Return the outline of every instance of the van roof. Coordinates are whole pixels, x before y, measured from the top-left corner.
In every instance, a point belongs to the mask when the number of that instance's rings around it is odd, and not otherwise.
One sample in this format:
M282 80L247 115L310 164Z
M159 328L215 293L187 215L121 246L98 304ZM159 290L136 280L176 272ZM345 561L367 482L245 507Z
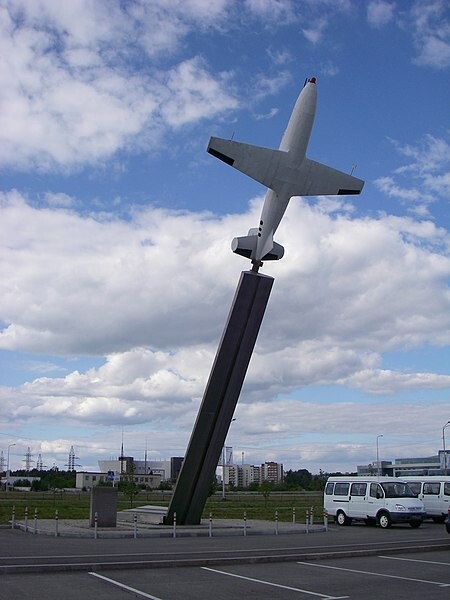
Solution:
M402 478L403 480L412 481L432 481L437 482L439 481L450 482L450 476L446 475L431 475L427 476L421 475L423 476L403 476Z
M395 482L404 481L404 478L399 477L385 476L332 476L327 479L327 482Z

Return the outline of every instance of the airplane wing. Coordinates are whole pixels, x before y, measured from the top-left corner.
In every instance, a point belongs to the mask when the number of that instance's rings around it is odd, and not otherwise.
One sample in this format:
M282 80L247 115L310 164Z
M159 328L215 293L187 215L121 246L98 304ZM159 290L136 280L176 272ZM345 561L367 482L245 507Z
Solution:
M301 176L296 180L290 182L292 185L291 191L292 195L305 196L338 195L345 195L360 194L364 185L364 181L345 173L313 160L305 158L300 169Z
M207 152L257 181L266 187L273 189L276 173L280 164L286 156L286 152L215 137L211 137L208 145Z
M279 192L287 193L289 197L296 196L342 195L359 194L364 186L364 181L315 161L305 158L300 165L294 163L290 152L280 151L215 137L211 137L208 147L207 152L257 181L266 187Z

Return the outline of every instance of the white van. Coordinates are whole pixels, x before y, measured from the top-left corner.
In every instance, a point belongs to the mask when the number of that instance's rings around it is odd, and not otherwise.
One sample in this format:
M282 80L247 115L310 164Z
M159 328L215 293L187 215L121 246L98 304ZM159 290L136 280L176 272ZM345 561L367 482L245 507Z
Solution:
M448 514L450 506L450 476L406 476L401 479L407 481L413 492L417 494L418 498L423 501L427 515L433 519L436 523L443 523Z
M426 515L423 502L418 499L407 483L397 478L387 477L338 476L328 478L324 493L324 509L340 525L350 525L353 520L362 520L369 525L379 524L383 528L388 528L394 523L408 523L415 528L419 527Z

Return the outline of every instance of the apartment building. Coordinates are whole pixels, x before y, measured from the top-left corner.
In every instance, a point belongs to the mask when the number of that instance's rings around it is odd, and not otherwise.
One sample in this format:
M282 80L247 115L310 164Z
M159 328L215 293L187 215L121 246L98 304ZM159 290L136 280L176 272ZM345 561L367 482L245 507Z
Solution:
M229 472L224 474L228 477L228 483L226 478L225 482L230 484L232 486L240 488L248 488L252 484L260 484L264 481L269 481L276 485L282 483L284 476L282 464L273 462L267 462L260 465L252 465L248 464L236 465L230 465L224 469Z

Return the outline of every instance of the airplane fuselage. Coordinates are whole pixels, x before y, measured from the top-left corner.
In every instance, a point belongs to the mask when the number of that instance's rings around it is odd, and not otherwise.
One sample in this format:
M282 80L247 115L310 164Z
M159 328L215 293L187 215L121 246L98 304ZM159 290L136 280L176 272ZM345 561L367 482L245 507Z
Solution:
M317 101L317 90L314 77L304 87L298 97L278 150L289 153L293 164L299 168L304 160L314 121ZM273 246L273 236L286 210L292 195L289 183L276 191L269 189L266 193L258 230L258 238L254 255L251 260L255 263L260 262L262 259Z
M316 113L317 93L316 80L314 77L306 82L297 100L278 150L271 149L211 136L207 151L215 157L252 178L268 188L265 198L258 227L250 229L246 236L237 237L232 240L231 247L234 252L251 260L256 271L261 265L263 260L280 260L284 254L284 248L273 240L274 233L277 229L289 203L290 198L295 196L347 195L360 193L364 185L364 181L308 158L306 153Z

